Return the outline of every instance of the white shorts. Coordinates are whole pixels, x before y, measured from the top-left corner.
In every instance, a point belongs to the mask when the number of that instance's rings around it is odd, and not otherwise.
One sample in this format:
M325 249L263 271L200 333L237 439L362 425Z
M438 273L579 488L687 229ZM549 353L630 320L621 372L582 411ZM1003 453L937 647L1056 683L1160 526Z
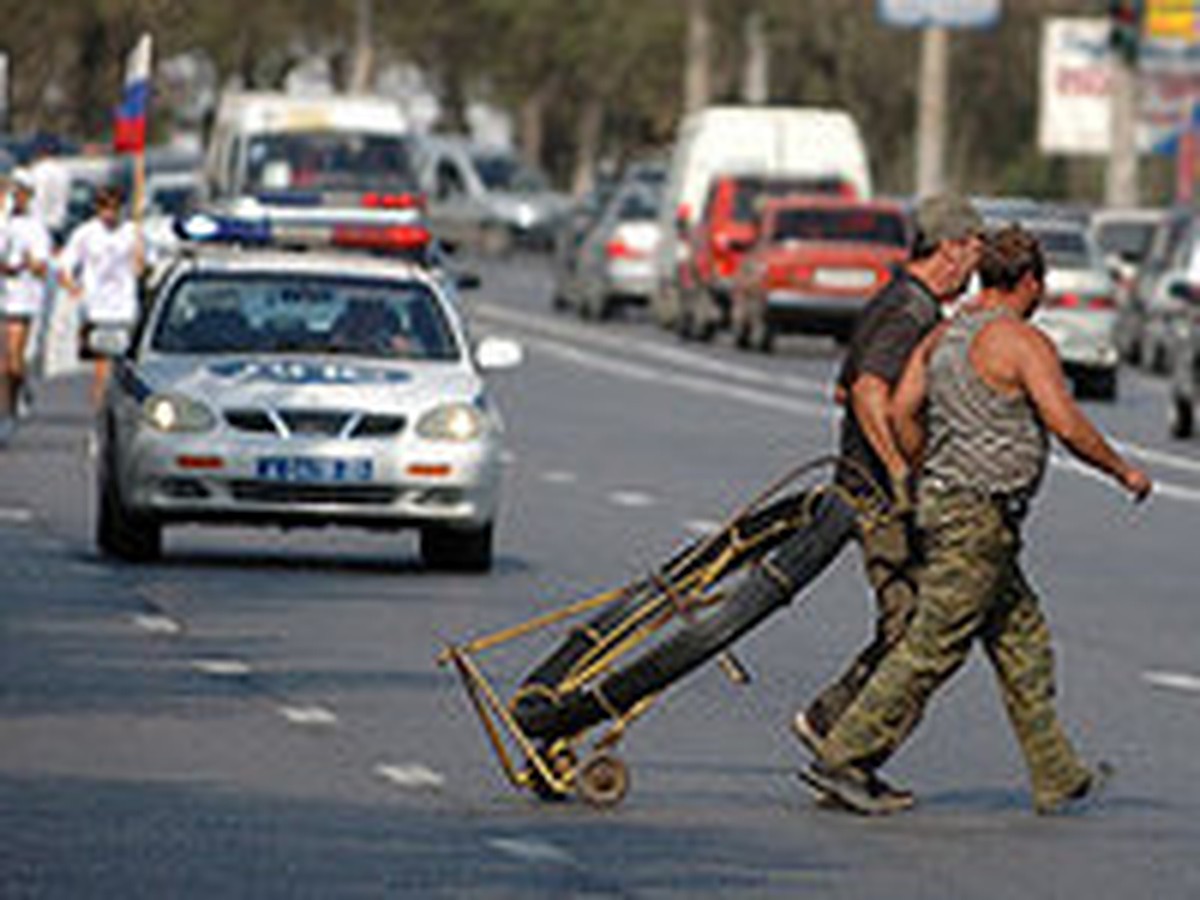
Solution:
M42 305L40 298L36 298L4 292L0 292L0 315L9 318L17 318L30 319L35 318L41 313Z

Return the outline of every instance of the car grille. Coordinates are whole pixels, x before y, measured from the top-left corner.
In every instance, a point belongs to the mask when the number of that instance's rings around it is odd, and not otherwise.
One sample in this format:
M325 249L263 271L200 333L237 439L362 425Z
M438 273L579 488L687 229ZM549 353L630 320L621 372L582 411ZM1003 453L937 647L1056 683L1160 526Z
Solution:
M337 504L371 506L383 506L393 504L399 496L399 490L391 486L369 485L348 485L296 484L241 480L230 482L230 489L234 499L240 502L307 505L312 504Z
M225 409L224 416L227 425L240 432L276 436L374 438L396 437L402 433L407 423L405 417L387 414L308 410L282 410L277 413L278 418L272 417L265 409Z

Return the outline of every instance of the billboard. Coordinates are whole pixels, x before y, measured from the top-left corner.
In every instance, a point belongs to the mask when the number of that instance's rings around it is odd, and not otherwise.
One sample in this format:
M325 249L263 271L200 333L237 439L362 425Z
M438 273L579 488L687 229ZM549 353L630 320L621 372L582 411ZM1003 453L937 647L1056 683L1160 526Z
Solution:
M1001 9L1001 0L878 0L878 10L880 18L886 25L902 27L922 27L975 28L992 26L998 21Z
M1104 17L1087 18L1054 18L1046 20L1043 30L1039 93L1039 147L1042 152L1078 155L1107 155L1110 147L1110 68L1113 64L1109 42L1109 23ZM1139 68L1139 146L1142 152L1172 153L1183 125L1191 118L1193 102L1200 97L1200 45L1172 40L1144 40Z

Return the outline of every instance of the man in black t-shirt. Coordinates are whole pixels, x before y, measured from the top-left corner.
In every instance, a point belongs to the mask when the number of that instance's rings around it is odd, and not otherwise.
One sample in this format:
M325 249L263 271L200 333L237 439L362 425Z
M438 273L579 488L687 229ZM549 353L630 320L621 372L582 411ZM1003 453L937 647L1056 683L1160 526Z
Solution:
M880 601L875 638L846 673L795 719L796 732L807 744L815 745L861 688L888 647L897 640L911 612L913 597L907 574L911 556L902 516L892 514L881 524L862 522L854 500L882 492L902 510L907 503L908 469L887 422L889 398L912 349L940 318L940 304L959 296L973 272L979 255L982 220L968 202L948 194L923 200L915 214L917 233L911 259L895 271L893 280L866 306L855 328L838 384L838 397L845 407L839 466L834 479L841 490L813 494L808 523L782 541L769 557L759 562L724 601L628 665L605 677L598 685L561 694L557 688L563 674L625 615L619 604L570 637L526 679L513 705L513 715L529 737L548 743L626 713L711 658L789 602L836 558L846 543L857 537L863 545L868 575ZM897 797L897 803L911 803L911 796L879 784L879 789ZM806 498L787 500L793 509Z

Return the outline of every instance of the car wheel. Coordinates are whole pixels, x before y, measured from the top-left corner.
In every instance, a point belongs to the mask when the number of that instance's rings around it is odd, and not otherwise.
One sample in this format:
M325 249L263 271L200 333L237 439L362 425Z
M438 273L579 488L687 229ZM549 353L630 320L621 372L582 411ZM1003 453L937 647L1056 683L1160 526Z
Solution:
M1093 371L1087 375L1087 393L1091 398L1106 401L1115 401L1118 391L1118 378L1116 368Z
M162 525L147 517L135 514L126 508L120 499L119 488L114 478L107 472L101 472L98 484L98 498L96 520L96 544L103 555L131 562L148 562L158 559L162 553Z
M485 572L491 569L493 558L493 525L489 523L481 527L470 529L455 529L437 526L425 527L420 534L420 550L422 559L428 568L437 570L463 572Z
M733 329L733 337L735 346L739 349L748 350L752 348L752 338L751 323L746 321L744 318L736 322Z
M1169 413L1169 431L1172 438L1183 439L1190 438L1194 432L1194 410L1193 403L1187 398L1173 395Z

